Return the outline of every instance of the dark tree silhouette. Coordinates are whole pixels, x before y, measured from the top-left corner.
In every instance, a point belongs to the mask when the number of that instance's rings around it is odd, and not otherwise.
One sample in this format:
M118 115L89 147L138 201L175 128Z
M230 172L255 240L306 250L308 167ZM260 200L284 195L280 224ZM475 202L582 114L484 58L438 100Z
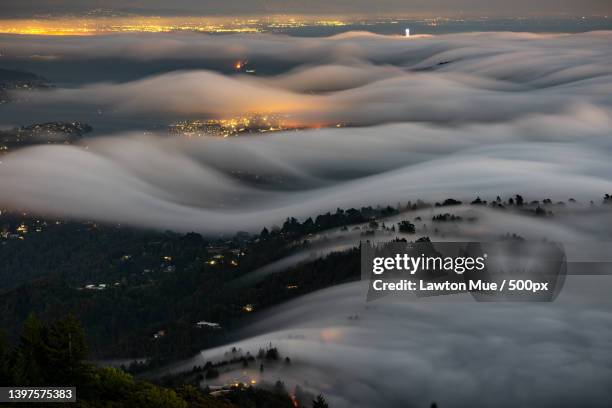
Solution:
M415 225L408 221L405 220L398 223L398 231L402 233L413 234L417 231Z
M312 407L313 408L329 408L329 406L326 400L321 393L313 400Z

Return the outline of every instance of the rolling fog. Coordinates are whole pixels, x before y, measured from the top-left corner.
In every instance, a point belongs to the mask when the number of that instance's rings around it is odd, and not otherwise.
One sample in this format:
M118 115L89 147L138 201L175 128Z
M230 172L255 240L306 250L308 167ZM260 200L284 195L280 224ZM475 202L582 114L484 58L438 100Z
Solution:
M197 34L119 35L90 38L0 37L3 59L18 67L40 70L60 84L53 91L17 93L18 101L1 106L0 125L11 126L46 120L83 120L104 131L75 146L39 146L10 153L0 159L0 206L45 214L207 234L257 231L292 216L302 218L343 207L405 203L409 200L486 199L521 194L527 199L577 200L577 204L551 218L541 219L477 208L478 223L437 234L429 232L433 239L486 239L507 233L572 242L610 241L610 212L591 209L588 203L612 192L612 32L596 32L574 35L479 33L403 38L352 32L328 38L299 38L269 35L210 36ZM253 352L271 342L293 360L291 368L245 374L264 381L284 380L327 395L333 407L426 406L434 400L442 407L483 406L596 407L610 400L612 317L608 303L507 304L404 302L389 298L366 304L362 286L356 283L320 291L275 309L242 334L244 341L206 352L175 370L217 359L232 345ZM228 117L252 112L281 114L306 130L226 138L189 138L151 131L152 124L165 126L177 120ZM266 75L250 76L231 72L231 63L244 59ZM255 273L255 278L304 259L298 255ZM352 245L358 238L348 236L332 245ZM126 71L106 69L113 60ZM243 374L227 373L220 382Z
M14 152L2 158L0 185L2 205L47 214L171 230L207 233L232 233L238 230L257 231L263 227L281 223L288 216L303 218L338 208L367 205L394 205L412 200L442 200L449 197L470 201L478 195L487 200L522 193L528 200L547 198L566 200L571 197L587 204L591 199L599 203L605 192L612 191L610 152L612 145L609 137L610 119L606 112L591 107L584 107L565 115L536 115L506 123L478 124L444 127L420 123L407 123L358 128L326 129L218 139L151 136L123 134L110 138L92 138L84 142L87 146L41 146Z
M86 83L76 82L47 91L17 92L17 101L2 106L0 125L9 126L48 120L83 120L114 131L85 139L80 146L40 146L5 155L0 166L0 206L46 214L181 231L228 234L238 230L255 231L291 216L303 218L340 207L395 204L409 200L472 199L478 195L488 199L520 193L530 198L597 200L612 190L610 152L612 71L610 31L571 35L496 33L475 33L409 38L350 32L329 38L300 38L277 35L239 35L217 36L195 34L117 35L86 38L0 37L3 58L17 65L35 62L40 67L69 62L75 72L86 63L120 60L128 66L167 66L165 72L128 81L113 81L101 75ZM171 136L161 131L132 131L133 127L149 130L152 122L164 126L182 119L226 118L255 112L278 114L306 130L218 139ZM288 67L275 74L254 76L214 69L222 62L239 59ZM210 68L185 71L170 69L178 61Z
M577 406L604 407L612 396L607 384L612 374L612 358L609 353L612 322L609 295L612 285L611 276L594 276L593 268L598 261L608 275L610 262L609 245L611 222L610 211L577 203L554 208L555 218L538 218L511 211L502 212L482 206L456 206L449 211L464 218L477 218L476 222L440 224L434 232L430 218L449 208L427 208L382 219L388 226L405 218L414 220L418 236L426 234L434 241L491 241L509 233L519 234L527 240L538 241L544 238L563 243L568 263L568 275L558 298L552 303L498 302L477 303L469 294L418 299L410 294L390 295L366 302L367 281L340 285L304 296L256 316L250 325L230 337L237 339L219 347L203 351L195 357L150 373L154 377L191 370L195 366L227 360L271 346L278 348L282 359L277 363L263 362L265 369L260 373L259 361L244 368L240 363L220 368L220 378L202 381L202 387L240 382L271 386L280 379L291 393L297 385L314 394L323 393L333 407L425 407L434 401L442 407L500 406L573 407ZM250 283L310 258L353 246L361 239L361 230L336 229L317 234L308 250L287 257L242 277L236 284ZM371 240L386 241L402 234L379 231ZM291 365L281 361L286 356L291 358Z
M505 407L528 406L548 407L605 406L612 396L608 383L612 373L612 359L609 353L612 322L608 303L585 304L565 301L571 281L554 304L514 303L478 303L456 296L441 300L413 302L393 297L365 303L365 286L359 283L337 286L298 299L271 311L243 333L244 340L206 351L192 359L160 371L157 375L188 370L194 365L204 365L206 361L221 361L232 357L228 352L231 347L254 354L271 343L282 355L291 357L291 365L265 363L266 369L260 374L258 363L245 370L239 365L228 371L221 370L221 378L209 381L211 385L250 380L271 384L280 378L291 392L296 384L315 393L323 392L333 407L426 407L434 400L442 407L492 406Z

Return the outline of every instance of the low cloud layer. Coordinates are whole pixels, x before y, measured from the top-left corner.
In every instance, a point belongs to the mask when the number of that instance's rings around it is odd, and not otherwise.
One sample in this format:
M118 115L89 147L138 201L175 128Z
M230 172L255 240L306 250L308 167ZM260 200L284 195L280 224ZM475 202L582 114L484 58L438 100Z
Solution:
M293 360L291 366L275 368L269 365L262 375L256 367L246 370L239 367L222 375L214 384L251 378L270 383L282 378L290 390L297 384L316 393L323 392L333 407L423 407L435 400L439 406L470 407L475 406L604 407L612 396L606 380L612 375L612 360L608 351L611 321L606 303L584 307L564 302L564 294L555 304L501 303L475 303L469 299L438 302L424 301L407 301L395 297L365 304L365 288L356 283L324 290L289 303L270 313L245 332L245 340L203 352L195 358L161 372L188 370L193 366L226 359L223 353L233 346L252 353L271 343ZM570 291L573 283L569 280L564 291Z
M586 201L600 198L606 190L612 192L609 131L610 117L591 107L585 107L569 116L540 116L504 124L485 124L446 128L420 124L401 124L361 128L327 129L224 139L126 135L89 140L86 149L81 146L41 146L12 153L2 159L0 185L3 205L43 213L183 231L194 230L207 233L253 230L280 222L289 216L306 217L340 207L397 203L420 198L438 200L451 196L463 199L520 193L536 199L543 195L565 200L572 197Z
M535 239L544 237L566 241L610 241L610 213L592 209L586 203L612 191L612 110L612 33L604 32L578 35L470 34L410 39L354 33L323 39L300 39L281 36L122 36L60 39L0 37L0 48L9 60L67 62L77 67L115 58L137 65L156 64L157 74L119 82L100 75L88 84L72 83L49 92L20 92L18 102L2 106L0 122L4 124L26 121L68 119L77 116L114 130L114 135L85 139L81 145L41 146L16 151L0 158L0 206L51 215L209 234L255 231L293 216L301 218L344 207L428 200L490 198L521 193L528 199L579 200L578 204L550 218L535 218L480 208L475 211L479 221L462 228L460 239L484 239L511 232ZM272 342L294 361L281 375L265 370L263 381L284 380L326 394L333 407L426 406L436 400L440 406L558 407L601 406L612 398L607 383L612 376L609 342L611 325L609 307L601 304L583 308L565 304L426 304L389 301L364 305L365 294L357 283L320 292L285 305L244 333L245 340L236 345L253 351ZM264 110L285 115L297 124L314 129L227 138L197 138L125 131L186 118L223 117ZM249 59L253 64L278 63L283 67L271 76L229 75L215 68L235 59ZM253 273L253 279L303 259L300 254ZM210 350L181 368L222 357L225 348ZM189 63L198 68L183 73L161 66L174 67ZM454 239L453 231L444 231L433 238ZM346 122L353 127L322 127Z
M77 116L117 130L113 136L88 138L79 146L41 146L5 155L0 166L0 205L18 210L181 231L215 233L251 230L281 222L287 216L306 217L340 207L392 204L418 199L439 200L451 196L464 199L521 193L533 198L543 198L597 200L612 189L610 155L612 67L609 31L576 35L492 34L467 34L410 39L353 32L330 38L309 39L280 36L216 36L173 34L152 43L146 35L59 39L31 38L5 42L7 57L46 52L70 60L117 57L122 53L140 63L181 58L211 60L238 56L291 59L294 69L271 76L229 75L212 70L175 71L127 82L95 83L43 92L20 92L18 101L4 105L0 122L68 119ZM143 128L187 118L228 117L254 112L274 112L295 125L318 129L242 136L220 140L210 137L191 138L123 131L123 126ZM334 128L337 123L351 125L345 128Z
M502 121L530 114L560 112L573 104L587 102L610 107L610 32L596 32L576 35L546 35L502 33L480 34L461 34L410 39L364 33L348 33L326 38L302 38L268 35L213 36L188 34L168 34L164 36L135 35L65 39L0 37L0 45L7 60L17 63L33 58L46 58L43 65L64 64L66 70L98 72L94 67L78 65L97 61L126 60L116 69L137 70L139 66L160 66L154 71L160 74L126 82L95 83L31 95L21 95L30 102L7 108L12 120L23 116L26 108L34 117L69 112L73 114L104 113L103 119L93 115L93 121L140 120L145 127L154 117L158 120L226 116L256 111L282 113L305 125L345 123L360 125L407 121L455 122L468 121ZM225 75L222 67L230 68L236 60L249 61L250 68L273 72L272 65L289 72L276 76ZM180 66L209 68L214 70L175 71Z

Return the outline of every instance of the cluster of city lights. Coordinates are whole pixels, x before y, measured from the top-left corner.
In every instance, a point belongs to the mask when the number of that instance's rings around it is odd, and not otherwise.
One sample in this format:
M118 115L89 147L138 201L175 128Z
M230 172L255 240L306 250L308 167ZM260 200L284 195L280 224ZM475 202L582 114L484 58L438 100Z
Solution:
M297 28L309 25L320 26L344 26L350 22L334 19L301 18L282 16L259 18L237 19L190 17L120 16L88 16L84 17L67 17L43 19L14 19L0 20L0 34L40 35L92 35L116 33L143 32L158 32L190 31L212 33L254 33L270 31L277 29Z
M208 136L227 137L234 136L246 133L261 133L291 130L298 130L300 127L288 123L287 119L278 115L270 114L253 113L241 116L224 119L194 120L177 122L169 127L170 132L176 134L182 134L189 137L200 136Z

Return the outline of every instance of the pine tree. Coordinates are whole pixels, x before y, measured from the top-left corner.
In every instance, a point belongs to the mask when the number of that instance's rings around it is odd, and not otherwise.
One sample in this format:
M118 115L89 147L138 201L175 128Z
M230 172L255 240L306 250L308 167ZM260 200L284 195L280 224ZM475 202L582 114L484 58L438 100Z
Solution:
M41 365L44 360L44 352L43 337L44 327L34 314L30 314L24 323L20 339L13 366L14 381L20 385L27 386L43 385L45 383Z
M313 408L329 408L329 406L322 394L320 394L313 400L312 407Z
M47 369L52 376L53 379L61 384L75 384L82 377L83 365L83 361L87 356L87 345L84 332L75 317L70 315L66 318L58 321L51 325L47 331L45 345Z

